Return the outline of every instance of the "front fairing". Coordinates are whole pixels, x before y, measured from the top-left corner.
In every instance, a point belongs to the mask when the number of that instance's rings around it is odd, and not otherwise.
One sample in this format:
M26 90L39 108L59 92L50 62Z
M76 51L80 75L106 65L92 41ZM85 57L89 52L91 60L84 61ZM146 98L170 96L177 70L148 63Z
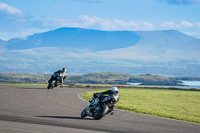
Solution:
M89 113L89 112L94 113L98 113L96 112L100 111L104 104L108 105L106 106L111 106L113 103L113 98L108 96L102 96L99 98L95 98L93 97L88 104L86 108L86 112ZM96 100L96 104L95 102Z

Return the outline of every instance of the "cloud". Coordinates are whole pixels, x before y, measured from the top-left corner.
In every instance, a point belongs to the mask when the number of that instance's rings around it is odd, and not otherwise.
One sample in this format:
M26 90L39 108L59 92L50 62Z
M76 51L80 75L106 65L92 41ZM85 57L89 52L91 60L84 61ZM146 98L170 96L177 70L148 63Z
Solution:
M23 15L23 12L21 10L11 6L5 3L1 2L0 3L0 9L1 13L2 11L9 14L16 15Z
M110 31L125 30L129 31L142 30L154 30L154 25L148 22L143 21L141 22L130 21L126 21L115 19L106 19L94 16L80 15L80 16L73 18L69 19L51 18L40 18L24 17L23 19L19 17L14 19L11 21L3 20L5 21L0 22L0 39L8 40L14 37L24 37L31 34L39 32L42 32L55 29L62 27L76 27L90 29L103 30ZM9 16L11 15L6 15Z
M26 19L24 19L25 15L24 14L21 10L11 6L5 3L0 2L0 28L2 30L8 30L13 26L11 25L15 25L15 27L19 26L17 25L21 23Z
M121 30L132 31L144 31L163 30L177 30L193 36L199 37L200 38L199 32L197 31L200 31L200 22L193 23L185 20L179 22L167 21L159 23L152 23L145 21L126 21L115 19L106 19L94 16L81 15L77 17L69 19L57 19L43 18L39 18L36 20L34 21L38 21L39 24L42 24L41 27L45 27L50 29L54 29L62 27L76 27L90 29L102 30L109 31L117 31Z
M164 22L158 25L157 28L164 29L176 29L174 30L186 28L197 27L198 23L195 24L194 22L194 24L188 21L180 21L180 23L176 23L171 21L166 21L168 22Z
M8 40L9 39L12 37L20 37L25 34L22 33L25 32L26 32L25 29L27 30L30 21L29 20L30 17L24 13L24 12L17 8L9 5L5 3L1 2L0 3L0 39Z
M31 34L43 32L63 27L74 27L90 29L102 30L109 31L117 31L121 30L126 31L143 31L164 30L177 30L188 34L193 36L200 37L199 30L200 32L200 22L193 23L185 20L179 22L167 21L159 23L153 23L146 21L127 21L116 19L106 19L95 16L81 15L74 18L67 19L55 18L47 18L43 17L39 18L27 17L25 15L14 17L10 14L7 13L6 16L3 20L4 21L0 21L0 39L8 40L14 37L24 37ZM7 21L9 20L5 18L7 17L11 17L14 21ZM14 12L17 14L23 14L23 12L19 10L20 11Z
M181 21L181 23L180 23L182 26L191 27L193 26L193 24L187 21Z
M196 4L200 4L200 0L162 0L160 1L164 1L170 4L181 5L187 5Z
M171 29L176 29L180 27L180 25L175 23L171 21L168 21L164 22L158 25L160 26L157 26L164 30Z
M152 30L154 29L154 25L148 22L143 21L141 22L130 21L126 21L115 19L104 19L99 17L93 16L81 15L77 17L70 19L58 19L42 18L38 18L37 21L39 21L46 27L52 27L53 25L54 29L56 27L76 27L93 29L102 30L116 31L117 30L130 30L128 31L135 30Z

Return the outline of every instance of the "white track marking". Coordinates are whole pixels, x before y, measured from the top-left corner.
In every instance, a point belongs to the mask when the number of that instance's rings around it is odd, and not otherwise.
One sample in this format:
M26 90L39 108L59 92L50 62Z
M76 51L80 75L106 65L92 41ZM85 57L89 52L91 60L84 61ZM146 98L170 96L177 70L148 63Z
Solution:
M80 95L83 93L79 93L77 96L78 98L86 102L88 102L88 101L80 97Z

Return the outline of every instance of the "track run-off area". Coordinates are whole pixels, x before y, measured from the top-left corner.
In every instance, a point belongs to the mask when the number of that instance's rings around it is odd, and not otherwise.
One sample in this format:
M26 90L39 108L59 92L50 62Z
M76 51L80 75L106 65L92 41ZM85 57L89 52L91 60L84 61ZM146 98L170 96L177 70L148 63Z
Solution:
M107 115L100 120L95 120L91 117L87 117L83 119L80 116L81 111L86 107L88 103L77 96L82 93L89 91L92 91L92 89L79 88L57 88L50 90L40 87L11 86L4 85L0 85L0 133L14 133L12 132L21 133L56 133L54 132L61 133L71 132L82 133L114 132L141 133L199 133L200 129L200 124L173 120L146 115L119 110L115 109L115 115Z

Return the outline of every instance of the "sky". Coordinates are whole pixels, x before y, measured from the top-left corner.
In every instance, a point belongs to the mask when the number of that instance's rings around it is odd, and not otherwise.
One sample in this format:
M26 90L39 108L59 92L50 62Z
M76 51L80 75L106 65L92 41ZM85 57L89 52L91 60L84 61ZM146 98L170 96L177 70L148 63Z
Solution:
M76 27L81 28L101 30L108 31L117 31L121 30L134 31L142 31L165 30L177 30L193 37L200 38L200 0L0 0L0 39L4 40L8 40L12 38L26 38L26 36L31 35L35 33L39 33L57 29L63 27Z

